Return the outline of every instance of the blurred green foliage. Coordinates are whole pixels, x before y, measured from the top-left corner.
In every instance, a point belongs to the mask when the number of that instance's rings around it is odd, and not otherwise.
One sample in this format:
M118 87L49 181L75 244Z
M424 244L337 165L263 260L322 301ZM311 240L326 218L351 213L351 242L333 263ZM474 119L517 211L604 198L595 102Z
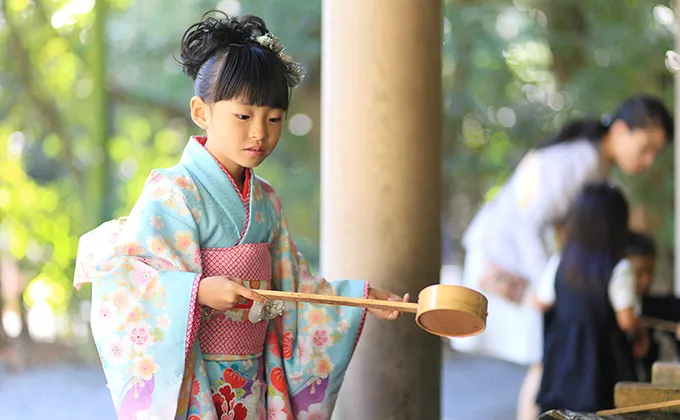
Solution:
M192 86L175 61L182 32L210 8L261 15L287 46L287 52L307 66L307 81L295 92L288 122L297 114L309 116L313 125L299 136L286 129L278 150L257 172L274 184L281 196L299 246L314 266L318 262L321 1L296 0L204 1L108 0L104 20L106 37L95 37L95 0L1 0L0 31L0 249L18 259L24 282L41 282L48 285L55 310L64 312L74 300L71 282L78 236L107 218L123 215L132 207L151 168L174 165L189 135L199 133L187 117ZM586 1L554 2L530 0L470 2L445 0L443 47L445 204L442 213L446 262L458 259L458 241L480 202L494 194L526 150L560 127L567 119L612 112L627 95L643 91L660 95L672 106L673 78L664 65L664 51L672 48L675 17L670 4L631 0L620 3ZM661 242L662 255L667 255L673 244L673 179L672 153L668 150L654 169L635 181L620 177L634 203L644 203L651 228ZM97 93L105 95L108 125L97 114ZM104 65L104 86L97 75L97 64Z

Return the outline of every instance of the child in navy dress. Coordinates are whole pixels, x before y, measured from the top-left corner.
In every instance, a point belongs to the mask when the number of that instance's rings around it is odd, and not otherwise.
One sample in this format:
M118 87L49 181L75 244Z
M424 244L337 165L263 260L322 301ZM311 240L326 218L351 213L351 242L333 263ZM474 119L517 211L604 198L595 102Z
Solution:
M537 401L542 411L557 409L587 412L613 407L614 387L617 382L635 380L635 363L632 348L627 334L634 335L641 329L634 308L636 303L635 280L625 253L629 210L625 198L618 189L605 184L596 184L584 188L571 208L565 222L562 254L552 258L543 275L536 292L537 303L545 311L543 374Z

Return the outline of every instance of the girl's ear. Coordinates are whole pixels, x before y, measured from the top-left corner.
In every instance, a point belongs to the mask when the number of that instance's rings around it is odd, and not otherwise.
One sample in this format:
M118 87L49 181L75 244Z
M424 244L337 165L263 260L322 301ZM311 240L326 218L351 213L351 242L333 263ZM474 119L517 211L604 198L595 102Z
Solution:
M208 105L198 96L193 96L190 101L191 117L194 123L202 129L206 130L208 126Z

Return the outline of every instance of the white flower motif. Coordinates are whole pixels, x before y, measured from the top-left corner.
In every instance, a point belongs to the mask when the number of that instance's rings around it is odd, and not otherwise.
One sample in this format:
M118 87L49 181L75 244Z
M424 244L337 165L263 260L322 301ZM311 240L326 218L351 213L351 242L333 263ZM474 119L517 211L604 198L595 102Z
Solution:
M298 420L329 420L330 416L327 410L319 403L316 403L309 406L307 411L301 411L298 416Z
M129 358L131 349L130 342L117 335L112 335L108 342L106 344L104 350L106 352L107 360L110 364L115 365L120 365L126 362Z
M104 324L108 324L113 318L113 314L114 310L109 303L103 302L96 312L96 320Z
M325 352L327 348L332 346L333 342L331 337L332 331L327 325L315 325L310 328L309 333L311 337L312 342L316 351L321 352Z
M164 330L167 330L172 322L168 314L167 313L157 318L157 323L158 327Z
M213 402L211 393L207 390L202 390L199 394L198 398L202 407L206 407L211 405Z
M129 323L126 328L127 332L127 337L137 351L145 352L148 345L153 344L153 338L151 334L151 328L149 324L144 322Z
M157 272L146 264L136 263L132 265L134 265L135 270L130 273L129 278L131 283L135 286L145 285L147 283L157 275Z
M287 420L287 416L284 411L285 407L285 403L283 399L279 396L274 396L269 399L267 409L267 420Z
M311 341L311 337L306 337L302 340L298 340L298 354L301 366L305 366L310 363L313 350L313 346Z
M329 373L333 371L335 367L330 358L328 354L320 354L314 359L315 365L315 374L322 378L327 377Z
M134 361L134 372L135 376L140 377L145 380L148 381L152 379L152 375L160 370L160 366L156 364L152 355L150 354L145 354L140 357L136 357Z
M136 413L136 415L135 420L151 420L151 417L148 411L149 410L141 410Z
M344 319L343 319L338 322L338 327L343 333L347 333L350 325L348 321Z
M164 223L162 217L160 216L152 216L150 219L151 227L152 225L155 229L160 230L163 226L164 228Z
M123 311L127 309L128 301L128 295L127 291L123 287L119 287L116 291L113 297L113 304L119 311Z
M298 371L294 372L289 374L289 378L293 383L297 384L301 382L302 382L303 378L302 372Z

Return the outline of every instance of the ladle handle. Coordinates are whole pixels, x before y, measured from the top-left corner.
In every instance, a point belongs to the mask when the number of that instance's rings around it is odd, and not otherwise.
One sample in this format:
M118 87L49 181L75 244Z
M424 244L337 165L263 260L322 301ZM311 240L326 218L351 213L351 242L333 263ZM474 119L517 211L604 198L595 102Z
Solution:
M419 304L411 302L390 301L374 299L357 298L349 297L312 294L271 290L253 290L258 294L272 299L290 301L311 303L344 306L350 306L377 309L394 310L405 312L417 313Z

